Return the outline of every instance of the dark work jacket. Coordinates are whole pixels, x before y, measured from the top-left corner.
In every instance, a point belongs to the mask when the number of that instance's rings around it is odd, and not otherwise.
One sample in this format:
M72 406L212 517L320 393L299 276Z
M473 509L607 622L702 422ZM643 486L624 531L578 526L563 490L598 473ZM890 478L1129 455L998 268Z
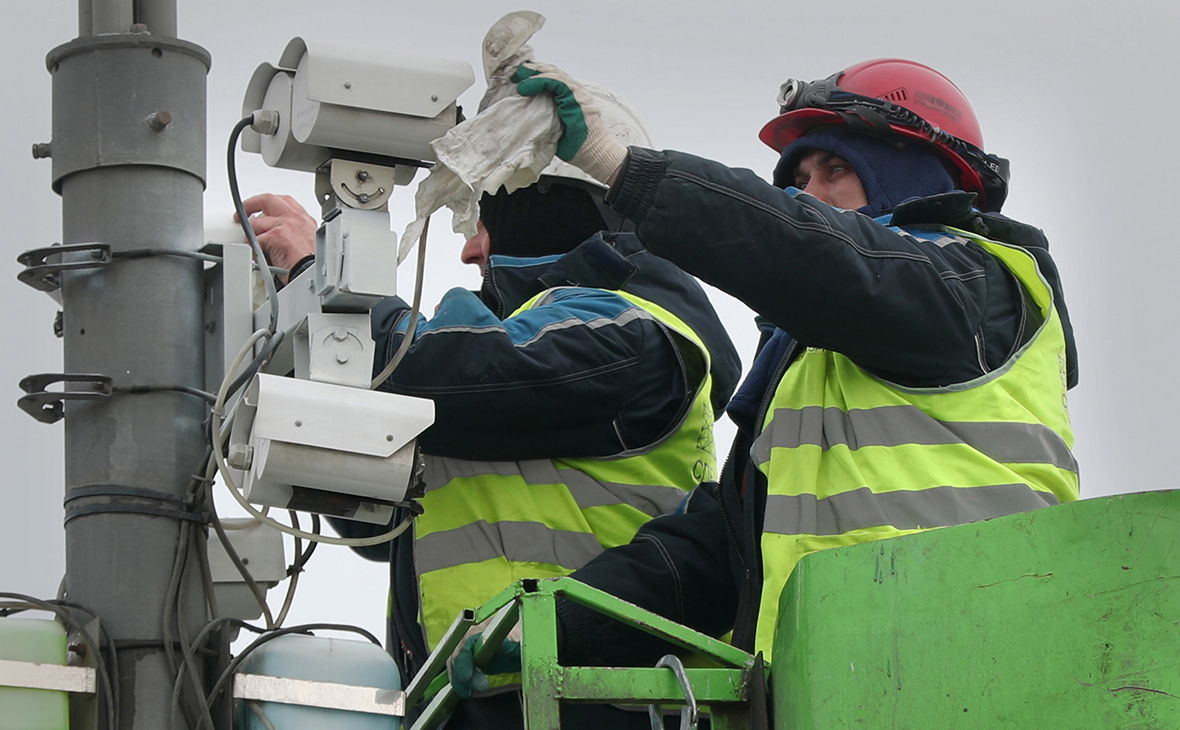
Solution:
M765 320L794 336L772 363L759 363L766 386L760 397L741 394L760 405L738 421L739 431L718 484L704 486L693 494L684 513L658 518L644 525L631 543L605 552L571 576L669 618L716 637L733 628L735 645L750 649L761 588L760 534L766 495L765 476L750 463L749 448L766 415L769 399L801 345L841 352L873 374L912 388L966 383L1000 365L1036 330L1033 310L1015 277L977 244L940 247L931 237L910 235L905 231L936 231L947 225L1025 248L1036 259L1055 294L1066 336L1068 384L1077 381L1076 348L1056 269L1041 231L995 214L981 214L972 209L973 194L956 192L905 203L884 221L836 209L799 190L775 188L751 173L685 154L633 148L607 200L636 224L636 233L646 248L745 302ZM652 664L669 647L571 603L558 603L563 661L572 664Z
M721 414L741 375L738 355L699 283L678 268L644 249L631 233L605 233L594 236L566 255L535 258L492 257L480 294L452 289L428 323L419 325L413 346L382 389L433 399L437 420L418 440L423 453L450 458L496 461L607 456L653 444L675 429L691 405L703 373L702 364L685 358L664 325L650 318L630 318L621 326L601 326L601 319L634 306L612 292L618 289L660 305L690 326L711 352L713 412ZM427 653L417 623L417 591L410 532L391 544L357 549L366 558L390 561L393 591L388 641L406 679L415 672ZM373 332L378 354L375 370L381 369L397 349L407 328L409 309L403 300L391 297L373 309ZM533 296L553 287L579 287L583 292L510 316ZM336 531L349 536L371 536L390 529L332 518Z

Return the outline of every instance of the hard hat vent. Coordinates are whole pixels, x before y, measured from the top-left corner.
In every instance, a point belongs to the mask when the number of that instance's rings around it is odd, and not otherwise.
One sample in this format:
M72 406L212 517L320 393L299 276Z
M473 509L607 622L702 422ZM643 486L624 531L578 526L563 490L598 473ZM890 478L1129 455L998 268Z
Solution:
M879 98L882 100L900 104L906 102L909 98L906 90L903 86L883 94Z

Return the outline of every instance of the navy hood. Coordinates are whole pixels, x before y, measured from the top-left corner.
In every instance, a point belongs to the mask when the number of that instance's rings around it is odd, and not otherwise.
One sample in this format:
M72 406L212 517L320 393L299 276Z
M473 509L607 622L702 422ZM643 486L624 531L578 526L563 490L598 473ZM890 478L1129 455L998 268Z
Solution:
M829 128L810 132L794 141L784 149L774 173L775 186L784 187L794 184L794 173L799 161L809 149L819 149L836 155L850 164L860 180L869 203L858 211L874 218L910 200L950 192L956 189L954 180L932 147L907 141L901 150L880 138L843 129Z

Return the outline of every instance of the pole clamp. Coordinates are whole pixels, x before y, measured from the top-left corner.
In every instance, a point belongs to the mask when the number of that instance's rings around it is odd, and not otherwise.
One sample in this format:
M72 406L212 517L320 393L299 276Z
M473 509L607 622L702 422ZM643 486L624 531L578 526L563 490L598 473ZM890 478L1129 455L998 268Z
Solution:
M96 268L109 264L113 258L110 245L102 243L79 243L53 246L26 251L17 257L17 262L27 267L17 275L18 280L40 291L51 292L61 288L61 275L62 271ZM82 254L89 253L90 257L79 256L75 260L63 261L63 254Z
M20 381L20 387L27 394L18 400L18 407L42 423L53 423L64 417L64 402L68 400L99 400L109 397L114 391L112 380L109 376L90 374L61 374L49 373L28 376ZM47 391L46 387L56 383L70 383L85 386L79 389L56 392Z

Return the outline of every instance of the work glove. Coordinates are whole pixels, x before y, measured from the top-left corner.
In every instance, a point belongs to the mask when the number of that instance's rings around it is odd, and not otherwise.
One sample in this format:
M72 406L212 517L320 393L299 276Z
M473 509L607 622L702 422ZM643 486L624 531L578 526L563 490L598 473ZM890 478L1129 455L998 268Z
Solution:
M555 66L532 62L518 66L512 77L517 84L517 91L525 97L545 93L552 95L564 132L557 145L557 156L582 170L595 179L606 184L625 159L628 149L612 137L590 95L578 82Z
M475 666L474 657L483 645L483 632L473 634L467 637L455 655L451 658L448 669L452 687L459 696L466 699L479 692L487 690L489 686L488 675L517 673L521 671L521 658L520 627L519 622L501 643L483 669Z

